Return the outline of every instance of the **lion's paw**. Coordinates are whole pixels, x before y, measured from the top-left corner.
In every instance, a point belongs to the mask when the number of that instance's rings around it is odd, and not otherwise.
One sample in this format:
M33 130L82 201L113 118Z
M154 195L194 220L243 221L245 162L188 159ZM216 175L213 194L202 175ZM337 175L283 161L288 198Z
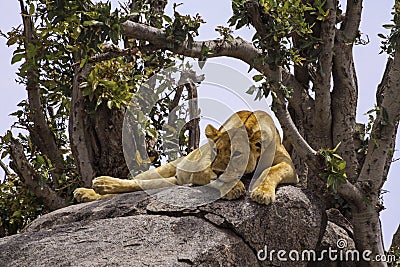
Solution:
M230 200L236 199L240 197L245 194L246 190L244 184L240 181L238 181L232 189L226 194L221 198L225 199Z
M78 188L74 190L73 194L75 199L79 202L87 202L94 201L100 199L100 195L96 193L93 189L83 188Z
M123 186L120 179L107 176L101 176L94 179L93 179L92 183L92 187L95 191L95 192L103 195L106 194L118 193L120 192L120 188L123 187Z
M251 199L256 202L258 203L267 205L275 201L275 188L271 187L259 186L251 192Z

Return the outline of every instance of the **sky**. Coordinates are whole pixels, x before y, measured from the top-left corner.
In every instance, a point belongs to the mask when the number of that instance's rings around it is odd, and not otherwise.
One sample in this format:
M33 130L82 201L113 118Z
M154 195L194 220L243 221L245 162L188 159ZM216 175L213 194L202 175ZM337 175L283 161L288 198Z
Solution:
M364 114L375 106L375 92L383 73L387 57L384 53L380 55L380 39L376 34L381 33L387 33L381 26L389 23L391 18L390 14L394 1L383 0L379 1L364 1L364 6L361 26L362 38L370 40L369 45L354 47L355 63L359 85L359 97L357 121L365 124L369 118ZM5 38L0 38L0 75L1 79L0 88L1 95L0 102L0 135L4 134L10 127L15 120L7 115L17 110L17 104L27 97L25 89L15 82L18 65L10 65L13 49L6 46ZM166 11L171 14L173 2L184 3L177 10L182 14L200 14L207 23L200 28L198 40L203 40L220 37L214 29L219 25L225 25L231 14L230 0L181 0L179 1L170 1ZM230 86L227 82L227 87L222 86L212 86L199 91L200 97L200 108L207 107L208 112L219 115L218 119L209 120L205 119L202 125L204 128L204 123L222 123L226 118L226 113L220 103L229 103L227 108L233 111L242 109L249 105L255 109L262 108L269 112L268 104L264 102L254 102L242 93L248 89L238 90L225 90ZM385 247L389 248L392 237L400 222L400 188L399 184L400 160L392 164L387 181L383 188L388 191L383 196L385 209L381 214ZM222 64L226 65L228 70L222 77L226 77L227 81L236 81L231 77L240 77L238 84L250 82L254 72L247 74L248 66L238 60L226 58L208 60L218 68ZM2 1L2 7L0 11L0 29L5 33L21 23L19 12L19 5L17 0ZM245 28L235 32L235 36L239 36L250 41L254 31ZM397 149L400 147L400 134L397 138ZM400 153L396 150L394 158L400 158ZM218 90L219 99L215 99L215 90ZM4 177L4 172L0 169L0 177ZM211 92L213 96L211 100L207 92Z

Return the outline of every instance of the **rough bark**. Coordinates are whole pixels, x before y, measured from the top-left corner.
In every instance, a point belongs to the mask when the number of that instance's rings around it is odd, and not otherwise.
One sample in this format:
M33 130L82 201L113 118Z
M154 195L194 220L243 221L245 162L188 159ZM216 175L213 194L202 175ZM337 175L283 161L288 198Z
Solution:
M95 104L91 102L88 98L83 96L79 84L85 80L92 69L93 65L89 63L82 69L76 67L73 85L72 100L71 98L70 124L69 131L71 143L71 147L77 167L83 183L83 186L90 187L94 177L100 175L109 175L117 177L127 177L129 172L128 168L126 164L122 148L123 146L122 133L125 111L122 109L109 109L105 103L100 104L95 113L90 113L89 110L93 110Z
M106 175L123 178L128 176L129 171L124 159L122 133L125 110L123 109L109 109L105 103L102 103L97 109L91 121L92 130L95 134L94 138L98 149L98 154L95 155L95 160L96 164L95 166L96 174L101 175Z
M197 88L193 81L188 82L185 86L188 91L189 107L189 122L188 126L189 134L188 148L188 152L190 152L198 148L199 147L200 137L200 128L199 124L200 120L200 114L198 106L198 101Z
M329 17L321 23L321 50L318 59L318 65L316 73L316 78L314 82L315 96L315 103L314 116L315 122L314 127L314 134L318 141L320 147L324 147L328 148L332 147L331 127L332 123L331 106L331 96L330 92L331 88L331 81L332 63L334 42L335 38L336 14L336 7L337 5L335 0L330 0L326 2L326 9L329 10Z
M379 213L380 209L379 196L383 183L386 179L385 175L388 164L387 162L391 160L393 155L392 151L397 130L400 116L400 52L396 51L393 61L393 65L383 79L386 83L386 87L381 87L378 100L379 106L379 111L373 125L370 140L368 144L368 151L358 179L357 184L369 201L364 201L364 206L360 206L352 210L353 220L355 227L355 236L356 244L358 249L372 249L374 255L382 255L384 252L381 235L381 227L379 219ZM385 263L380 263L383 267Z
M95 155L98 155L99 153L91 127L90 118L87 112L87 106L88 104L79 87L80 84L90 72L91 68L88 64L81 70L77 65L75 68L73 80L73 88L72 92L69 125L69 135L71 144L71 148L77 167L79 175L80 174L83 186L91 188L92 180L96 175L95 164Z
M335 55L333 61L333 76L334 86L332 94L332 113L333 123L332 128L333 132L333 143L335 146L341 142L338 152L342 155L344 159L347 163L347 167L346 171L349 178L354 179L358 176L359 167L357 159L357 148L354 140L357 134L356 125L356 113L358 94L358 87L353 58L352 46L346 39L342 39L344 33L338 32L336 39L335 49Z
M22 144L17 140L12 138L10 142L10 151L11 161L10 165L13 170L17 173L25 187L32 191L38 198L42 199L45 206L50 210L55 210L64 207L68 206L68 201L57 195L55 191L44 181L34 169L29 162L25 156L24 150Z
M357 135L356 122L356 112L358 96L358 89L357 76L354 65L353 56L353 45L359 34L359 27L361 19L363 0L358 1L347 1L346 11L346 15L340 29L336 34L336 38L334 50L333 67L333 75L334 85L332 95L333 137L333 144L336 145L341 142L338 152L342 155L347 164L346 173L351 180L358 176L359 169L359 163L358 165L355 143L355 139Z

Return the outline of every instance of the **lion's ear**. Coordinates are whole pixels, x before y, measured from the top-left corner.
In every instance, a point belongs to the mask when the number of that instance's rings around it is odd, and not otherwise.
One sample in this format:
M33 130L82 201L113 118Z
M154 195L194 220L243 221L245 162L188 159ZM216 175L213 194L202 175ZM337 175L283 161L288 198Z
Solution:
M214 141L219 137L220 133L215 127L209 124L210 125L207 125L205 129L205 133L206 137Z

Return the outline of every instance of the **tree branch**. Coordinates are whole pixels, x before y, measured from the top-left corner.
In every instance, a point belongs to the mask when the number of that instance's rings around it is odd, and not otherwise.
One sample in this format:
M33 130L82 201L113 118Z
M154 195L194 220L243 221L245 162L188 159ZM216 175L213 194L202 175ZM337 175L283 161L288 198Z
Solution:
M314 118L315 122L314 127L314 133L322 147L329 148L333 146L332 141L332 134L331 127L332 123L331 106L331 78L334 42L335 41L336 9L337 4L335 0L328 0L326 3L326 7L329 11L329 18L325 20L321 23L321 51L318 58L319 69L316 73L316 78L314 83L315 93L315 101Z
M89 117L86 111L86 102L79 87L82 77L87 77L91 70L92 66L91 64L86 64L81 71L77 65L75 68L73 80L73 86L71 102L71 107L69 123L69 134L71 142L71 149L77 165L78 171L81 176L84 187L91 187L92 179L96 176L94 155L95 153L95 144L92 143L94 133L88 128L91 124L88 121Z
M242 60L252 65L257 63L260 68L261 62L259 59L261 55L261 51L257 50L252 44L240 38L236 38L233 42L228 42L219 39L206 41L196 41L192 43L191 48L186 41L182 44L174 47L173 43L167 39L163 31L154 27L130 21L127 21L122 24L123 28L123 34L128 37L137 39L147 41L154 45L154 48L168 50L181 55L196 58L202 56L202 47L208 47L211 52L206 56L209 58L225 56L228 56ZM267 66L263 66L263 73L268 73L269 75L271 71Z
M373 125L370 140L368 143L368 150L365 161L358 180L362 187L368 185L368 191L377 197L386 178L385 173L386 173L387 163L392 158L394 149L394 140L395 140L400 117L400 47L397 47L392 63L389 62L393 59L388 59L387 67L390 69L385 71L385 75L377 94L377 99L379 111Z
M37 69L33 66L27 69L27 84L26 88L28 95L29 112L28 114L29 118L33 123L33 127L28 127L28 130L31 136L32 141L37 148L50 159L55 169L52 173L55 176L53 180L56 186L58 185L58 181L57 177L63 173L65 169L63 155L60 149L58 148L55 137L47 122L42 106L40 89L38 84L39 74ZM26 54L26 64L36 65L35 59L31 59L27 51L28 49L28 45L36 42L33 36L33 27L31 18L28 14L25 6L22 0L20 0L20 4L24 29L24 43Z
M333 144L335 145L341 142L338 152L342 155L347 164L346 171L349 177L357 177L360 169L357 157L355 139L357 135L356 120L356 114L358 95L358 85L356 72L353 59L353 44L359 33L359 29L361 18L363 0L348 0L346 8L346 13L340 29L336 33L336 40L334 49L333 72L334 87L332 93L332 122Z
M338 150L338 153L342 155L344 159L347 163L346 170L348 177L357 177L359 173L359 165L357 157L357 150L355 138L357 137L356 118L358 95L358 86L356 70L355 70L353 58L353 45L347 42L342 32L339 29L336 34L336 40L334 49L333 66L333 70L332 71L334 84L332 94L332 106L331 110L332 114L332 124L333 144L336 145L341 142L341 145Z
M246 7L249 14L249 18L251 19L251 23L254 27L259 35L261 36L265 36L267 31L266 29L266 25L263 23L261 15L260 5L259 1L252 0L248 0L246 3Z
M1 160L0 161L0 165L3 170L4 171L6 176L10 176L11 175L11 171L10 171L5 163Z
M136 54L139 50L139 49L135 47L131 48L121 49L115 47L110 47L110 51L109 51L90 57L88 63L95 63L104 61L123 56L131 55ZM73 64L73 67L79 66L82 62L77 62Z
M359 27L361 19L362 12L362 8L363 0L347 0L346 7L345 17L341 27L341 31L343 32L346 42L350 42L352 43L359 34Z
M55 191L52 190L48 184L41 182L39 176L26 158L24 152L23 146L16 139L12 138L10 142L10 155L12 160L10 165L12 169L16 172L21 179L26 188L32 191L35 195L43 200L44 205L48 207L51 210L55 210L67 206L68 202L64 199L57 195Z

